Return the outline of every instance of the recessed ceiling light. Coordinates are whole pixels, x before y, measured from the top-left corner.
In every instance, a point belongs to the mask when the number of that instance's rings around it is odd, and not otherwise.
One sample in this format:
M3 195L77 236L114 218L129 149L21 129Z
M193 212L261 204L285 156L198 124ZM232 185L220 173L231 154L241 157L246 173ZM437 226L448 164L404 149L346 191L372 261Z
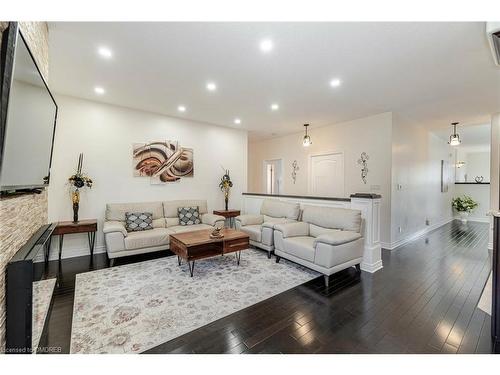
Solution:
M330 81L330 86L335 87L337 87L341 85L341 83L340 79L335 78Z
M213 82L208 82L206 85L206 89L210 91L216 91L217 87L217 85Z
M98 48L98 54L102 57L108 59L110 59L113 55L112 51L108 48L103 46Z
M241 124L241 119L237 118L235 118L234 121L235 124Z
M179 105L177 108L179 112L184 112L186 111L186 107L182 105Z
M265 39L260 42L260 48L262 52L270 52L273 48L274 46L272 40L268 39Z
M97 86L94 88L94 92L99 95L103 95L105 93L105 89L99 86Z
M271 110L275 111L279 109L279 105L275 103L273 103L273 105L272 103L270 107L271 109Z

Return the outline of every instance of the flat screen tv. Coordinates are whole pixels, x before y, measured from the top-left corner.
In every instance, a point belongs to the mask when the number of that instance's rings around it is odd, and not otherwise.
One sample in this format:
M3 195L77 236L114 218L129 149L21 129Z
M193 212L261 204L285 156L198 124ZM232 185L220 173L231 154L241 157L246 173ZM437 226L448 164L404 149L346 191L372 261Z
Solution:
M47 186L50 179L50 170L55 129L58 107L20 30L17 23L11 22L2 37L1 64L0 142L0 192L4 193L20 191L33 191Z

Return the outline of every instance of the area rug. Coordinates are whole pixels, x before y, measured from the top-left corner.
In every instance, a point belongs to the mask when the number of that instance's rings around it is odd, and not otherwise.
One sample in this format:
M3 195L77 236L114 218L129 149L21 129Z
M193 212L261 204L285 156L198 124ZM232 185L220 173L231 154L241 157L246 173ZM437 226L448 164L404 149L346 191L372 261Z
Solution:
M201 260L195 263L194 278L189 276L188 266L185 262L179 267L175 256L85 273L77 275L76 280L71 339L71 353L140 353L202 326L294 287L319 276L317 273L283 259L279 264L267 258L267 254L258 250L250 249L242 252L240 267L236 262L234 254Z
M486 283L484 288L480 299L478 304L478 308L482 310L488 314L491 315L492 311L492 275L490 272L490 275Z
M52 298L53 291L56 284L56 279L55 278L33 282L32 301L32 345L33 353L36 353L39 343Z

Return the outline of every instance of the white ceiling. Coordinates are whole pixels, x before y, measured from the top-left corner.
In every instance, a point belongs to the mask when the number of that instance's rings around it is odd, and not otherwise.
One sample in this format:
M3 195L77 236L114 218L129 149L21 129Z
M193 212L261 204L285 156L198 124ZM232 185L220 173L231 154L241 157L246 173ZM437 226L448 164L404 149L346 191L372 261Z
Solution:
M446 128L451 121L466 123L486 123L492 113L500 111L500 68L494 66L485 35L485 23L160 23L57 23L49 23L51 69L50 85L55 92L113 104L216 124L247 129L253 139L301 131L303 123L310 123L312 127L326 125L388 111L392 111L431 128ZM263 54L258 47L263 38L271 38L275 47L271 53ZM114 54L113 59L105 60L98 56L97 48L102 45L110 47ZM214 93L208 93L204 86L210 80L216 82L219 89ZM329 82L332 78L340 78L343 84L337 88L330 87ZM106 95L97 96L92 89L99 85L106 89ZM280 111L272 112L269 107L272 102L280 103ZM181 103L188 108L183 115L176 110ZM243 121L239 126L232 123L236 116Z

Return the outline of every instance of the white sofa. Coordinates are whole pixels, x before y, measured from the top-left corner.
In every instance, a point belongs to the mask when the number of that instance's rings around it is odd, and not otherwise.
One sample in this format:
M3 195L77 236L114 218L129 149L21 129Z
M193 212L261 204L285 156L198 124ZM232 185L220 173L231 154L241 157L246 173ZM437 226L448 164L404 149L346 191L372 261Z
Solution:
M261 204L260 215L249 215L251 214L241 215L236 217L236 228L246 233L250 236L250 244L256 247L266 250L270 259L274 248L274 243L273 234L275 225L281 223L293 222L298 219L300 212L300 207L299 203L293 203L267 199Z
M302 221L298 222L278 224L274 226L274 241L276 262L279 262L281 257L310 268L324 275L326 287L328 285L330 275L347 268L354 266L360 273L360 264L362 260L364 247L364 239L362 235L362 224L361 211L350 209L314 206L303 206Z
M103 227L106 249L108 256L112 263L115 258L169 249L170 234L211 228L224 225L225 217L208 213L206 200L173 200L175 201L131 203L115 203L106 205L105 221ZM125 212L151 212L153 216L153 229L144 231L127 232L125 225ZM192 206L198 206L201 217L201 224L183 226L179 225L177 207L190 207Z

